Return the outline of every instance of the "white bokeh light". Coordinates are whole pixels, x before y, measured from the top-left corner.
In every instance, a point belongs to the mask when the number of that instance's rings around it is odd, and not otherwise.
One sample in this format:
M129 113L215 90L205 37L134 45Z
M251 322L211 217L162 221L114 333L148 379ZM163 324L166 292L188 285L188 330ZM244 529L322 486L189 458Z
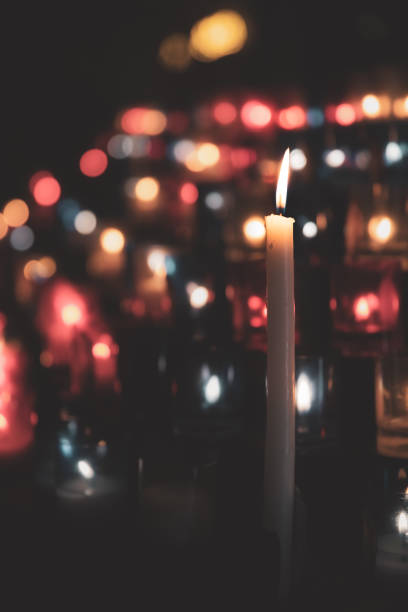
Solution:
M74 226L77 232L84 235L87 235L91 233L95 230L97 224L97 220L95 214L91 211L87 210L83 210L78 213L75 218L74 222Z

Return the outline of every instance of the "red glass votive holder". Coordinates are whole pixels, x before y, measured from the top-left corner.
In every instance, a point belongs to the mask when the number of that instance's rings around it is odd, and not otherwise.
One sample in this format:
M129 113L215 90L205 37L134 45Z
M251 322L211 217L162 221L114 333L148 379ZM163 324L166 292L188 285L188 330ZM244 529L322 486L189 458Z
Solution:
M401 273L399 261L390 262L365 262L336 266L333 270L331 286L330 309L332 313L332 318L334 338L334 344L344 355L374 355L397 349L401 342L400 308L401 300Z

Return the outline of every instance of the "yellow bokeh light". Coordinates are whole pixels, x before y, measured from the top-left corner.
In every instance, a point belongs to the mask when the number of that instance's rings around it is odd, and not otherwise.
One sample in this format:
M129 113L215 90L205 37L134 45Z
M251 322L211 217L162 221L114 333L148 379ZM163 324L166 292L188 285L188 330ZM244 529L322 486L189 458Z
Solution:
M157 276L161 277L165 277L167 273L166 266L166 259L167 253L165 250L158 248L154 248L148 253L147 260L147 264L150 270Z
M370 118L375 118L379 116L381 110L380 101L378 97L372 94L367 94L362 100L362 109L365 115Z
M233 54L241 50L247 39L248 33L245 21L237 12L229 10L223 10L215 13L201 20L194 25L190 33L190 53L196 59L202 61L213 61L227 55Z
M141 202L150 202L154 201L157 197L159 193L160 187L158 182L154 177L146 176L137 181L134 190L135 195Z
M0 214L0 240L6 236L8 230L8 226L5 219L3 214L1 212Z
M101 233L100 238L100 243L102 248L105 252L115 254L120 252L123 250L125 243L125 239L123 233L119 229L115 228L107 228Z
M253 246L259 246L263 244L265 237L266 232L264 219L259 216L252 216L245 221L243 225L243 232L246 242Z
M208 303L209 299L209 292L207 288L203 286L196 286L192 291L189 297L190 303L193 308L198 309L202 308Z
M72 304L68 304L62 308L61 313L61 317L65 325L70 326L75 325L80 322L82 317L82 313L78 305Z
M209 167L213 166L218 162L220 157L220 153L219 149L215 144L207 142L202 144L198 145L197 150L197 158L200 163L205 167Z
M158 54L161 62L164 66L172 70L179 71L185 70L189 65L191 61L191 57L189 49L189 41L187 35L176 33L165 38L160 45Z
M27 205L23 200L19 199L13 199L8 202L5 206L3 211L4 219L8 226L13 227L19 227L25 224L29 217L29 209Z
M38 260L30 260L26 263L24 267L23 272L24 277L28 280L43 280L51 277L55 274L56 270L56 263L54 259L50 257L46 256L41 258Z
M375 216L371 218L368 224L368 233L371 239L375 242L380 244L384 244L390 240L393 236L395 232L395 225L390 217L381 215L382 216Z

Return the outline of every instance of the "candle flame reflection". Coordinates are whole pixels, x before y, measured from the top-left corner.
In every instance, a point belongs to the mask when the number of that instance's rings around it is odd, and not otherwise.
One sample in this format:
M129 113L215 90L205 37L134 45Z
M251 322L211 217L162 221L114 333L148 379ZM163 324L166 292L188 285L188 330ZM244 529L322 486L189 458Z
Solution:
M276 208L281 215L285 211L287 194L287 189L289 176L290 160L290 153L289 148L287 148L283 157L280 168L277 185L276 194Z

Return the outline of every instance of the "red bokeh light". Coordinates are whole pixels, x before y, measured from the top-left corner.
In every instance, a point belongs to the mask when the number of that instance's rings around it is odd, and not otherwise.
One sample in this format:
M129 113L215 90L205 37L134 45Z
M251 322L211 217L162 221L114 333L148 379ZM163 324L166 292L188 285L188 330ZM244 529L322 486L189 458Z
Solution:
M237 109L232 103L225 101L216 104L213 109L213 115L215 120L219 123L223 125L227 125L235 121L237 117Z
M255 163L257 157L255 151L250 149L242 148L231 149L230 155L231 163L235 168L240 169L245 168L254 163Z
M180 198L183 203L190 205L194 204L197 201L199 193L197 188L195 184L190 182L188 182L183 184L180 188L179 193Z
M264 325L264 321L262 317L260 316L252 316L250 319L250 323L251 327L253 327L258 328L263 326Z
M82 173L86 176L91 177L97 177L103 174L107 167L108 163L108 159L106 154L100 149L95 148L87 151L81 156L79 163L80 169Z
M47 173L33 181L36 175L31 179L30 184L33 184L32 193L35 200L40 206L50 206L55 204L59 199L61 195L61 188L59 182L50 174Z
M353 106L347 103L343 103L336 107L335 114L335 118L336 122L343 126L347 126L350 125L356 121L356 113Z
M294 129L298 129L304 127L306 123L306 113L304 109L299 106L295 105L288 108L284 109L279 112L278 118L278 122L281 128L289 130Z
M250 100L243 105L241 109L241 119L246 128L253 130L259 130L267 127L272 122L272 110L265 104L256 100Z
M251 295L248 299L248 306L250 310L256 310L260 309L264 306L264 302L262 298L256 295Z
M372 293L367 294L359 296L355 301L353 306L353 310L356 321L365 321L370 318L374 311L378 310L379 306L379 300L377 296Z
M129 134L138 134L143 133L143 119L145 115L145 109L139 108L133 108L124 112L121 118L121 127L123 131Z

